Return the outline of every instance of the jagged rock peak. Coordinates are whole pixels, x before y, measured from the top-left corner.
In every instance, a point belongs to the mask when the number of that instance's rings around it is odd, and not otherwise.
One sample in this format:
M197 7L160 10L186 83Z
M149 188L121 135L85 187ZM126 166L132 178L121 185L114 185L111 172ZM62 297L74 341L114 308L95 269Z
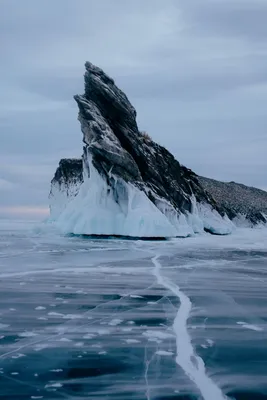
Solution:
M112 170L112 174L117 176L127 182L131 182L148 193L150 200L157 203L156 197L167 199L177 211L192 211L191 195L195 195L198 201L203 201L212 205L219 213L223 214L211 197L207 195L197 180L196 175L190 170L180 165L171 153L148 137L140 133L136 121L136 112L125 94L117 87L112 79L99 68L86 61L85 84L85 94L74 96L79 108L79 119L84 137L86 150L92 157L93 164L100 174L108 181L109 171Z
M86 61L85 64L85 70L86 68L85 76L88 77L92 74L98 77L103 80L106 84L114 84L114 80L110 77L100 68L88 61Z
M112 108L113 111L116 115L116 111L122 113L129 119L135 122L136 116L136 110L129 101L127 97L115 84L114 80L107 75L103 70L98 67L87 61L85 64L85 68L86 70L84 75L85 91L84 97L88 100L92 100L101 110L103 112L107 111L107 105ZM77 103L80 96L74 96Z

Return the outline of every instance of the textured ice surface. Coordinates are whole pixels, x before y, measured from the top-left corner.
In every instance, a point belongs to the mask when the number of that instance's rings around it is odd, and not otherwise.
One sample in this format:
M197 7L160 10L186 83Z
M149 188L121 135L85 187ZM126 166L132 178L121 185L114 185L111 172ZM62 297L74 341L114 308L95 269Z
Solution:
M80 398L96 400L108 399L163 400L218 400L225 398L238 400L265 399L267 395L266 373L267 355L266 345L267 285L266 274L267 252L267 229L238 230L231 235L222 237L206 235L162 242L152 242L113 240L91 240L78 237L66 237L36 229L25 232L10 223L10 230L0 229L0 319L1 323L0 350L0 396L3 400L26 399L40 396L48 400Z

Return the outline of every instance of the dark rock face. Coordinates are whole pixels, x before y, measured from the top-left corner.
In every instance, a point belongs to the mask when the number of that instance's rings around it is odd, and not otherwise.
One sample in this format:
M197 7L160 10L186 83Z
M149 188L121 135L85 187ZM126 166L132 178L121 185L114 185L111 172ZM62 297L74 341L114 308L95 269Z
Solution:
M224 208L231 219L235 218L239 214L246 215L246 217L253 225L260 222L267 223L267 192L259 189L232 182L227 183L203 177L199 177L200 182L208 193L214 198L219 207Z
M85 76L85 94L74 96L79 108L79 117L85 145L85 152L90 152L93 164L100 174L112 185L109 178L110 172L126 181L132 183L145 192L154 204L158 206L158 198L162 198L168 201L178 212L191 211L192 207L191 195L195 195L197 202L208 203L223 216L224 210L219 208L211 196L207 194L199 182L195 173L183 166L163 147L157 144L139 131L136 122L136 112L126 96L102 70L87 61Z
M77 184L81 184L83 181L83 166L82 159L64 159L60 160L59 165L55 173L55 175L51 183L52 185L55 184L61 186L63 185L67 187L73 185Z
M79 159L64 159L60 160L59 165L51 182L51 187L49 196L50 202L50 215L52 215L52 212L57 212L62 209L62 205L64 208L64 203L76 197L83 182L83 162L81 158ZM63 197L59 195L62 192Z

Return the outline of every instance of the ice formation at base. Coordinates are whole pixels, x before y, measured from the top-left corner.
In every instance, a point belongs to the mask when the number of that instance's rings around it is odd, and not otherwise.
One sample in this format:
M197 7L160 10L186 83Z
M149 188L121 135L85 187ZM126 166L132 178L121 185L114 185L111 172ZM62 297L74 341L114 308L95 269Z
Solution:
M207 204L199 204L194 200L193 212L185 214L177 212L166 200L162 199L159 208L149 200L146 194L131 183L127 183L118 177L114 177L115 183L111 188L94 167L91 159L88 159L84 174L83 181L79 184L75 183L67 186L56 183L52 185L50 196L50 209L51 213L50 220L56 223L57 227L64 233L70 233L82 235L110 235L149 238L166 237L184 237L207 230L216 234L230 234L234 227L233 223L226 217L222 217Z

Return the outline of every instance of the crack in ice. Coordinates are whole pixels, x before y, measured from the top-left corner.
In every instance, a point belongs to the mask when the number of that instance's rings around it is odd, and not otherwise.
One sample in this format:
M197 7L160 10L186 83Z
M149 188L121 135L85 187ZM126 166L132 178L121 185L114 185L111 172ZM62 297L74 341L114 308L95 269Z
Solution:
M147 357L147 345L145 348L145 354L144 363L145 369L144 376L146 387L146 391L145 396L146 394L146 400L151 400L151 389L152 389L149 385L149 380L148 376L150 364L152 363L156 355L156 353L155 351L149 360ZM158 347L157 345L157 349L158 351Z
M176 363L181 367L192 382L194 382L205 400L226 400L227 398L219 388L206 373L205 366L203 359L195 353L192 345L190 336L187 329L187 322L192 306L190 299L184 294L176 284L167 278L164 277L161 273L162 266L158 260L160 256L156 254L151 260L154 265L153 274L156 278L158 284L169 290L176 296L177 296L181 303L178 311L173 323L173 328L176 338Z

